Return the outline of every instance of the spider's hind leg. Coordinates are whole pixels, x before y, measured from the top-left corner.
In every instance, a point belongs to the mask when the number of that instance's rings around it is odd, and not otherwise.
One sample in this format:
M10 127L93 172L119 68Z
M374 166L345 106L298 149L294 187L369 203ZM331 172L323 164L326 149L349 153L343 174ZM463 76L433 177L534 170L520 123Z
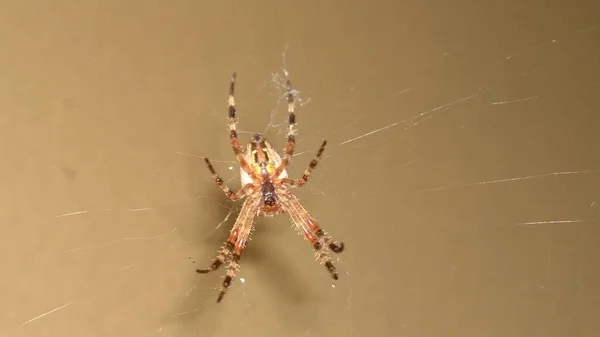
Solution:
M217 256L209 267L202 269L196 269L196 272L203 274L215 271L221 267L225 261L231 258L231 253L233 249L233 244L228 240L221 248Z
M227 292L231 285L235 276L235 274L239 269L239 263L240 255L236 254L233 254L228 265L226 274L223 280L219 293L217 300L217 303L221 302L221 301Z
M221 301L232 284L236 273L239 268L239 262L242 252L248 241L253 227L253 223L260 200L259 198L252 198L245 201L233 227L230 232L229 238L221 249L219 254L208 268L202 269L196 271L203 274L216 270L222 265L227 262L227 271L218 294L217 302Z
M337 271L328 253L331 251L335 253L341 253L344 249L344 243L335 241L320 228L317 223L309 214L300 203L298 199L293 194L288 194L282 201L285 207L296 227L312 245L319 263L324 266L334 280L338 279Z
M337 242L335 241L317 225L316 221L311 218L304 219L306 225L302 232L306 232L306 228L315 235L309 238L309 240L312 244L315 251L315 255L320 264L324 266L325 268L331 275L334 280L338 279L337 271L328 253L328 250L338 254L342 252L345 246L343 242Z
M221 301L232 284L235 276L239 269L239 262L242 253L249 239L253 226L254 213L252 209L249 213L248 210L255 206L251 205L244 205L249 206L246 210L242 209L240 216L237 221L241 223L238 234L239 234L231 252L229 263L227 267L227 271L222 283L217 300L217 303Z

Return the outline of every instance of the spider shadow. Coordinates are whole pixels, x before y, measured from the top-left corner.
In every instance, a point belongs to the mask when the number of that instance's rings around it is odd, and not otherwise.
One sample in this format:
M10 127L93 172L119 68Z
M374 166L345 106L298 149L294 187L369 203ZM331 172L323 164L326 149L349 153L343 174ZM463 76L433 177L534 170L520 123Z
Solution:
M249 246L245 249L243 258L247 263L252 265L259 270L261 275L261 282L263 282L267 291L276 291L278 294L272 297L277 299L286 298L289 303L296 305L301 305L314 296L310 291L310 284L306 282L302 274L298 269L294 268L294 264L289 264L290 260L275 251L276 248L266 249L269 245L266 234L276 232L278 236L285 234L281 226L275 227L267 225L267 222L273 224L273 219L260 218L258 221L258 227L263 230L255 234ZM285 242L287 238L276 241L278 242ZM283 217L287 216L285 213L277 217Z
M290 258L278 252L279 245L275 245L267 240L268 234L276 233L279 239L274 242L285 242L289 239L297 239L296 235L285 236L285 231L294 234L293 230L283 226L268 226L279 222L272 219L261 218L258 223L260 230L252 240L252 244L244 253L246 264L256 268L260 276L255 279L261 283L261 288L267 293L253 296L266 299L266 305L273 307L272 312L279 316L278 321L287 322L290 331L305 331L307 322L314 324L322 319L317 312L310 307L320 300L314 291L314 283L299 269L297 264L291 263ZM312 253L309 245L308 254ZM302 319L297 318L300 312ZM288 216L284 214L277 217Z
M173 307L174 314L167 317L167 326L181 327L185 329L201 330L204 334L211 335L216 328L215 322L219 319L219 311L210 310L215 305L219 287L222 280L219 271L201 276L195 270L208 266L227 237L232 224L237 215L238 207L229 200L217 186L211 180L207 170L204 180L198 173L198 164L190 164L190 181L209 180L198 184L191 184L189 195L204 195L195 202L193 219L197 219L196 224L187 228L183 234L191 247L195 247L191 254L198 256L189 256L190 263L186 270L189 274L190 280L188 289L180 292L184 294ZM232 207L215 207L215 204Z

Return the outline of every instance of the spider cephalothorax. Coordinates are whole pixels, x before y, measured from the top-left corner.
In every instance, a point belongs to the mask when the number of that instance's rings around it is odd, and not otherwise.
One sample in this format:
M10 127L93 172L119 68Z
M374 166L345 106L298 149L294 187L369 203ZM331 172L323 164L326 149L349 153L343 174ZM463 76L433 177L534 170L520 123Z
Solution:
M240 173L242 188L236 193L230 190L216 172L209 160L205 158L206 164L215 181L228 197L234 201L246 197L239 215L230 233L229 237L210 266L204 269L197 269L197 273L207 273L218 269L222 264L227 263L227 272L222 284L217 302L221 301L232 282L243 250L247 244L256 216L265 216L270 217L285 212L289 214L296 227L313 246L318 261L326 268L333 278L337 280L338 274L328 254L330 252L339 253L343 251L345 244L335 242L323 231L291 192L291 188L303 186L320 159L327 143L323 142L317 153L300 179L290 179L286 169L295 150L295 106L293 92L289 79L287 83L288 113L288 142L283 159L261 135L255 134L243 152L237 139L236 122L236 112L234 94L236 76L234 72L230 82L229 105L229 131L232 148L240 165Z
M242 188L248 184L260 183L262 198L262 203L259 208L259 215L266 216L273 216L283 211L280 205L278 205L277 188L277 181L288 177L287 171L284 167L278 177L274 176L282 161L279 155L268 142L265 138L258 134L254 134L250 143L247 146L244 156L250 167L258 179L254 178L255 180L242 169L240 169Z

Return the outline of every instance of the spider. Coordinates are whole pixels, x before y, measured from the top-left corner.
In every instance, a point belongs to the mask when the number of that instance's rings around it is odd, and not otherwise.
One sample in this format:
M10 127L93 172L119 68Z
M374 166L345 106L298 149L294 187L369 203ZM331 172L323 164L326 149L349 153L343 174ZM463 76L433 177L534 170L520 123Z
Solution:
M221 301L232 284L236 272L239 268L239 260L253 229L256 216L270 217L287 212L295 226L312 245L317 259L325 268L334 280L338 279L337 271L329 256L328 252L341 253L344 248L343 242L336 242L323 230L318 226L317 222L307 211L290 189L303 186L308 180L311 173L318 163L328 142L324 141L300 179L290 179L286 169L292 158L295 148L295 127L296 123L294 93L290 82L287 78L288 123L287 144L283 160L264 137L259 134L254 134L244 152L240 146L236 129L236 111L234 94L236 73L230 79L228 106L229 126L229 138L233 151L240 166L241 188L238 192L234 192L227 187L212 165L209 159L205 158L206 165L216 183L229 198L234 201L246 198L227 240L223 245L209 267L195 270L202 274L214 271L226 263L227 269L217 299L217 303Z

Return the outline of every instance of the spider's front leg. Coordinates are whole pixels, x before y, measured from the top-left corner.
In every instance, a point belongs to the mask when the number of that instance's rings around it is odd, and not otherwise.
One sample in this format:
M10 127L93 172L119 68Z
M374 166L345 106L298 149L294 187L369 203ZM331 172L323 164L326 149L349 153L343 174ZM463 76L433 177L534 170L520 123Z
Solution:
M241 188L238 192L234 192L229 189L225 184L221 177L217 173L208 158L205 159L206 164L213 178L216 183L222 190L226 194L228 198L234 201L238 200L242 198L247 195L248 191L252 188L253 184L247 184Z
M286 168L289 163L290 162L295 150L295 145L296 141L295 136L296 131L295 130L296 125L295 108L294 92L289 79L287 79L286 83L287 89L288 111L288 123L287 144L284 157L282 162L276 170L273 176L278 177Z
M244 157L239 143L236 126L237 120L237 112L235 102L235 82L237 76L235 72L234 72L231 77L229 93L228 104L229 131L230 135L229 136L232 148L237 160L242 168L250 177L254 178L258 178L256 174L252 169Z

